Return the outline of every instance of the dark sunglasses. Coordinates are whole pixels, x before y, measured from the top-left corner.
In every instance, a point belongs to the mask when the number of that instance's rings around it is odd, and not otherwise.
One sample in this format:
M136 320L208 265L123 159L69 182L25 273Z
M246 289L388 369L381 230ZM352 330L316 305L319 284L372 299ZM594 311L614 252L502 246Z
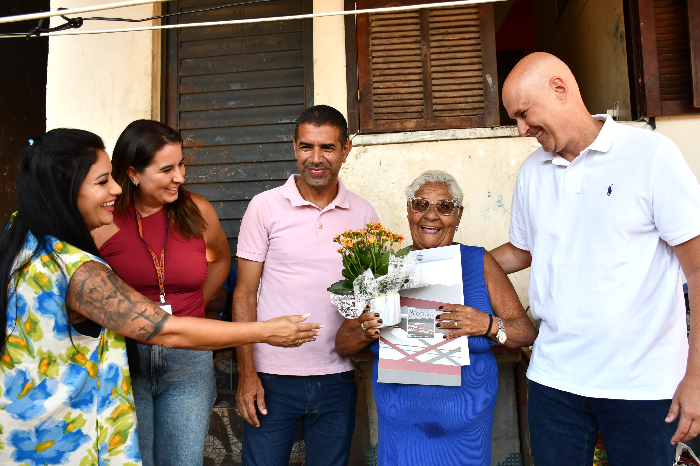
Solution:
M424 198L418 197L410 197L408 200L409 206L412 211L416 213L425 213L429 210L431 205L434 205L436 211L439 215L446 216L452 215L459 206L455 200L439 200L433 203Z

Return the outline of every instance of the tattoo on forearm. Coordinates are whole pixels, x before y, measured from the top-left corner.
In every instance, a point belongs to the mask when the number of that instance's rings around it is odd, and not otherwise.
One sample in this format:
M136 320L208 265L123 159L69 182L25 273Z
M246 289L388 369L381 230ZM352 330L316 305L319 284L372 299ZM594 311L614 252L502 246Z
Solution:
M166 320L169 315L166 313L160 320L153 325L153 328L149 336L145 338L144 342L149 342L153 337L159 334Z
M74 274L68 288L67 305L99 324L114 331L141 341L150 341L162 331L163 326L169 315L130 287L111 270L99 262L94 261L83 264Z

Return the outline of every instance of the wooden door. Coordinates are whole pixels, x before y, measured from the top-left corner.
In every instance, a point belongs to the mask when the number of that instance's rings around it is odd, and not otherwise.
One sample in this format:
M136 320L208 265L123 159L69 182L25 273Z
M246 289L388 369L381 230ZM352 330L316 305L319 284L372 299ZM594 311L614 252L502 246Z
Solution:
M214 205L229 240L232 256L236 255L237 238L242 217L251 198L260 192L282 185L290 175L297 172L292 143L295 121L304 108L313 105L312 20L287 20L208 27L193 27L166 32L164 122L182 132L187 169L186 180L188 189L205 197ZM312 0L276 0L276 1L248 4L181 16L179 21L185 23L295 15L312 11ZM180 0L170 7L170 12L199 10L234 3L230 0Z

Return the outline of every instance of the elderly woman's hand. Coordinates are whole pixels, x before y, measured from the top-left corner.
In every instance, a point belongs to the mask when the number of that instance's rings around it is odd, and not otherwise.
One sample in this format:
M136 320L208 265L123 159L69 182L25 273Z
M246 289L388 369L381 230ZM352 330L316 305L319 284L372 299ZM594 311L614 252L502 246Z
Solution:
M484 336L489 326L490 318L488 314L469 306L459 305L446 305L440 307L442 314L436 315L436 326L441 329L452 329L449 333L444 334L444 338L454 338L462 336ZM490 333L493 333L493 324ZM495 326L497 331L499 326Z
M346 319L341 325L336 335L336 351L342 356L351 356L366 347L380 336L380 331L377 327L383 322L378 313L371 312L369 303L360 317L353 319Z
M377 327L382 324L383 320L379 318L379 313L371 312L369 303L360 317L356 319L359 323L360 329L361 327L363 339L370 342L378 338L379 338L380 331Z

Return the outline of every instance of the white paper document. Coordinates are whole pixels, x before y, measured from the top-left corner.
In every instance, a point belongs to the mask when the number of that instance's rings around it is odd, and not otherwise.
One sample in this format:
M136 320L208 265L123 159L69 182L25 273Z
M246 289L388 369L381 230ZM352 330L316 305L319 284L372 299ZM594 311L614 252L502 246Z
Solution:
M435 327L435 315L443 313L438 307L447 304L464 304L461 262L459 245L445 247L411 252L419 257L418 266L420 273L420 281L417 288L401 290L401 323L395 327L388 327L381 330L380 340L378 382L391 383L457 386L461 385L461 365L469 365L468 338L464 337L446 340L442 336L449 331Z

